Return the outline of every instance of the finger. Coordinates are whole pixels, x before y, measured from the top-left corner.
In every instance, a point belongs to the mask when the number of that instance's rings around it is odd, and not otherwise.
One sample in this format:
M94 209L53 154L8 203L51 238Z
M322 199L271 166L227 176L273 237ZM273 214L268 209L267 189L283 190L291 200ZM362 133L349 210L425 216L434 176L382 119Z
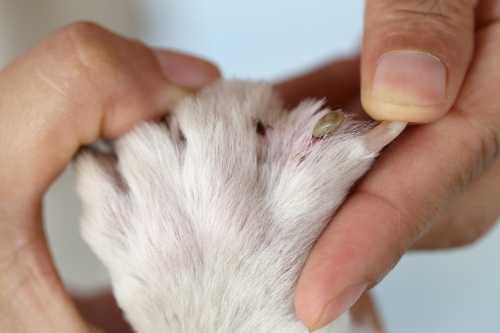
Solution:
M429 231L414 244L413 249L424 250L457 247L468 245L481 239L496 223L500 217L500 161L499 159L484 175L472 183L470 187L451 204L444 217L435 223Z
M41 204L24 210L21 215L11 211L8 202L1 200L0 205L0 331L16 333L27 332L38 332L42 333L61 332L90 333L90 327L82 321L65 292L51 259L41 223L27 228L26 221L41 221Z
M185 94L176 84L192 89L217 78L218 70L209 63L198 59L169 51L153 50L136 41L123 38L92 24L79 23L60 30L45 42L0 72L0 146L2 150L2 161L0 170L0 299L1 331L74 332L87 330L66 294L52 263L41 224L41 197L52 181L63 169L81 144L91 143L101 136L112 137L119 135L141 120L155 117L163 112Z
M489 231L496 223L500 217L500 161L497 156L496 162L486 173L473 183L467 191L457 198L450 208L448 213L425 235L415 244L414 249L431 249L467 245L479 239ZM496 120L500 111L500 102L497 97L496 88L494 82L499 82L500 76L493 54L498 54L497 42L500 37L500 27L498 21L500 17L500 3L496 1L482 1L477 12L477 20L480 30L476 41L478 45L475 66L475 71L471 72L471 79L467 81L458 103L461 110L471 118L478 112L478 105L484 105L480 111L486 115L479 117L479 121L474 121L475 125L482 127L489 135L485 147L491 146L492 154L498 156L499 148L497 131L499 124ZM486 81L490 79L490 85Z
M394 0L367 0L366 5L363 51L362 56L362 100L364 108L373 118L381 120L395 120L421 123L435 120L447 113L454 103L471 60L473 51L474 11L477 0L445 0L441 1L425 0L398 1Z
M434 123L408 129L381 157L367 176L354 191L318 241L309 258L297 286L296 301L297 315L311 328L318 328L332 320L354 303L364 289L376 283L393 267L400 257L448 209L449 204L498 159L500 130L500 101L495 87L500 83L500 68L497 61L500 27L482 30L476 41L477 45L475 58L456 106L446 117Z
M381 157L366 178L354 191L319 239L311 253L298 283L296 295L296 306L297 314L311 330L322 327L348 309L366 289L377 283L396 263L400 257L427 228L439 210L444 209L449 197L460 190L464 181L468 176L465 168L471 170L476 168L476 149L480 149L475 138L462 138L461 133L467 132L468 128L463 121L454 118L446 118L425 128L410 129L393 145ZM447 139L443 140L442 133L447 133ZM465 147L468 154L463 154ZM462 154L457 160L457 154Z
M59 31L49 40L0 73L0 104L2 108L2 123L10 125L0 133L5 163L2 168L9 176L4 187L12 197L14 190L43 192L54 178L63 168L80 145L95 141L99 136L114 137L126 131L139 121L159 115L183 94L173 84L179 82L190 88L215 79L218 75L217 69L209 63L169 51L153 51L138 42L122 38L97 26L86 23L79 23Z
M332 106L343 106L350 102L359 95L359 86L360 82L359 73L359 58L352 58L337 60L322 66L312 71L278 83L276 85L277 90L285 102L286 105L292 107L296 105L306 98L316 98L321 99L326 98L328 104Z

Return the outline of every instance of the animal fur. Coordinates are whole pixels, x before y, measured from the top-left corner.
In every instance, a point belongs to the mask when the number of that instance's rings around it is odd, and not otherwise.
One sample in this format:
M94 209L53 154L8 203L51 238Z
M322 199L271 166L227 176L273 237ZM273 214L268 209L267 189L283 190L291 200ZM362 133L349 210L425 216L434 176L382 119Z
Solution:
M128 320L138 333L280 333L302 333L307 331L294 315L293 298L296 281L312 245L345 197L353 183L368 170L379 150L399 133L401 125L381 125L375 129L369 124L348 118L332 136L319 139L312 138L311 134L317 121L328 112L320 101L305 101L289 113L267 84L236 81L221 81L179 104L164 121L144 123L115 142L112 153L83 152L77 161L78 187L84 206L82 225L83 237L109 270L115 295ZM344 333L367 332L353 326L346 315L320 332Z

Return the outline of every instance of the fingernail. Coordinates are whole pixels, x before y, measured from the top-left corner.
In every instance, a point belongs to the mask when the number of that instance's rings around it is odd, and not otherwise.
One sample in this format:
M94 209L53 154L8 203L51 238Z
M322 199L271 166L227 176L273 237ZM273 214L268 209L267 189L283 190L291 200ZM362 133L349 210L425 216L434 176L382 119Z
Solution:
M155 53L160 65L162 71L164 75L169 81L182 87L195 89L200 88L210 83L219 78L220 74L216 66L207 61L195 57L166 50L156 49Z
M392 51L384 54L379 59L374 76L372 90L372 97L381 101L392 104L424 107L439 104L445 101L446 97L446 91L447 71L445 65L436 57L426 52L406 50L407 51Z
M349 309L358 301L362 294L367 290L368 284L364 283L362 284L355 285L348 287L324 306L315 323L310 328L311 332L317 330L327 325L332 322Z

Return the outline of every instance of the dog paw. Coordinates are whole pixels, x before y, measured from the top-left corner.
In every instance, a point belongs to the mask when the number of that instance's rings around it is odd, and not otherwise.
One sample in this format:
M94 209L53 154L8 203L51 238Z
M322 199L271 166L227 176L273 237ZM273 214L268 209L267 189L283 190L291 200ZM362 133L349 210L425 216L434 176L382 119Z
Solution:
M88 149L77 159L78 187L84 204L83 237L109 269L118 302L138 332L282 332L304 332L294 316L293 297L295 282L312 245L347 194L350 188L368 169L379 151L401 132L405 125L396 123L375 124L359 120L338 110L329 110L319 101L305 101L290 112L284 109L270 87L264 84L232 81L217 83L183 102L161 122L143 124L113 143L112 150L106 153Z

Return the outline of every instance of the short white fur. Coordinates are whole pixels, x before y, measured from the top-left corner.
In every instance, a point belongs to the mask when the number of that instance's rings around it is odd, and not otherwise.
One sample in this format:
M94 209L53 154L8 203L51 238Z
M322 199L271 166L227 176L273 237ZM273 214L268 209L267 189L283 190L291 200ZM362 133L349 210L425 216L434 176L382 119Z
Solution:
M319 101L305 101L290 112L286 111L268 84L237 81L221 81L180 103L163 122L142 124L114 143L114 155L86 151L77 159L78 187L84 206L82 225L83 237L109 270L115 295L128 320L138 333L302 333L307 331L294 316L293 298L296 281L312 245L356 181L368 170L379 150L397 136L404 126L400 124L383 124L374 129L366 123L348 118L333 136L313 140L311 134L315 124L327 111ZM369 332L352 326L347 315L320 332L344 333ZM257 123L264 125L266 133L258 133Z

